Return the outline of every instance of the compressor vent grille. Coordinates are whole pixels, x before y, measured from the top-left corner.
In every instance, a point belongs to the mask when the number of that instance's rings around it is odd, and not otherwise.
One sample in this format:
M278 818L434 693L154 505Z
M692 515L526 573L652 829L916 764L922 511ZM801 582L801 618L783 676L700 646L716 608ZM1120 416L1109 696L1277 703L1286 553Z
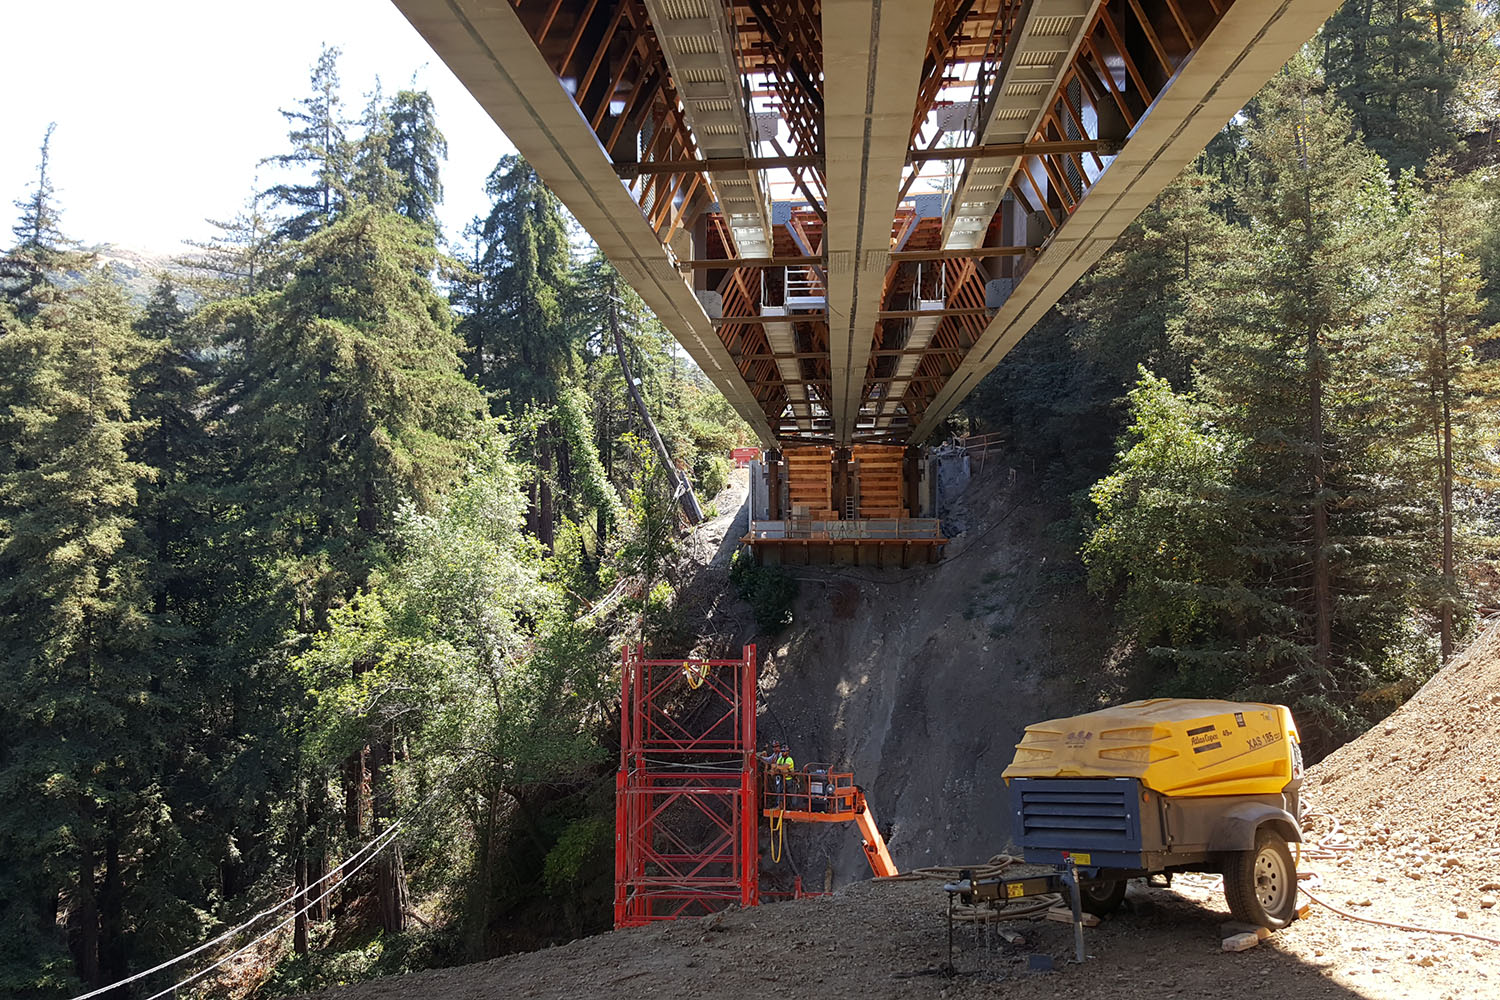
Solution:
M1060 779L1018 779L1011 780L1012 800L1017 836L1022 848L1078 851L1097 850L1128 851L1141 849L1137 783L1134 779L1096 778Z

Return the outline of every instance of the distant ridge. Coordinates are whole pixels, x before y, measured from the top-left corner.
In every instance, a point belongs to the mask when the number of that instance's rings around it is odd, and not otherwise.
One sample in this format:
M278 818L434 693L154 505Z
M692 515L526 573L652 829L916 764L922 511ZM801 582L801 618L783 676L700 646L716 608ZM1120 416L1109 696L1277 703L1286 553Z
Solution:
M102 243L79 249L95 256L98 266L109 265L116 280L135 304L144 305L149 299L160 277L164 274L172 279L178 287L180 301L185 307L197 299L187 286L192 270L180 261L192 251L187 246L176 252L163 252L137 249L112 243ZM72 284L82 280L82 273L72 272L65 276L63 284Z

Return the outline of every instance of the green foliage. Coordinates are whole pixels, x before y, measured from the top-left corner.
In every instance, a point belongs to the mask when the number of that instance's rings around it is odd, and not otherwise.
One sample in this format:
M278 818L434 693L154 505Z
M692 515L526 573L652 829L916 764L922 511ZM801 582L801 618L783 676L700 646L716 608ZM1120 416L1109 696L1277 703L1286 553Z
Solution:
M547 855L543 870L543 878L549 892L560 895L573 892L586 866L595 861L607 849L613 838L613 824L602 816L589 816L569 824Z
M774 636L792 622L794 604L799 591L799 584L795 577L779 567L756 566L752 556L743 551L737 551L732 558L730 570L730 581L741 598L747 601L752 607L757 625L766 634Z
M461 467L482 400L462 375L451 315L427 278L436 260L423 228L400 217L368 207L338 219L304 244L285 288L214 306L222 344L228 355L226 396L235 408L235 424L251 490L246 503L283 565L283 576L312 628L320 625L327 611L353 592L382 557L394 511L406 500L425 507L453 481Z
M676 620L678 511L658 460L637 434L613 344L600 336L620 283L596 258L575 264L562 211L524 161L507 157L490 181L496 209L475 228L480 247L469 271L435 252L444 144L427 94L374 92L358 123L345 120L333 49L322 53L272 186L204 247L189 296L164 280L139 311L59 233L45 144L37 183L23 200L17 245L0 258L0 791L29 807L0 815L0 993L67 997L182 951L288 893L413 808L398 845L335 893L336 909L297 922L293 941L312 950L280 962L260 991L275 996L468 957L486 957L519 929L539 944L599 928L605 898L619 641L648 632L667 637ZM633 295L621 290L643 390L679 455L715 487L744 427ZM435 919L435 929L375 934L359 898L372 890L379 924L399 928L411 909ZM433 284L436 275L458 275L451 302ZM52 281L59 270L86 277L64 289Z
M293 997L322 992L384 976L393 976L453 964L460 958L451 932L417 929L397 935L361 935L358 941L345 943L336 949L314 950L302 956L294 956L276 965L259 985L256 995L266 997Z
M692 475L695 487L703 498L713 498L728 485L733 471L733 466L728 459L719 454L700 452L694 464Z
M1217 623L1215 603L1208 585L1234 578L1238 562L1234 550L1237 529L1229 520L1225 496L1236 460L1234 444L1205 424L1202 409L1193 398L1175 393L1165 381L1142 368L1140 380L1128 396L1132 422L1112 474L1096 484L1090 492L1098 523L1082 551L1090 572L1090 586L1099 591L1122 588L1121 612L1131 628L1146 640L1164 639L1183 646Z
M1294 62L1260 95L1236 134L1236 185L1225 191L1230 230L1217 223L1219 245L1234 248L1165 310L1187 365L1179 390L1145 371L1129 398L1131 423L1112 469L1090 492L1095 521L1084 552L1095 589L1119 592L1122 621L1134 638L1176 676L1165 685L1171 693L1244 696L1292 704L1317 754L1366 725L1434 667L1434 642L1413 624L1425 617L1442 622L1443 654L1453 629L1471 614L1443 539L1463 506L1442 500L1466 476L1476 498L1489 491L1475 417L1493 407L1495 381L1483 359L1492 333L1480 323L1476 195L1461 192L1438 166L1429 192L1387 183L1384 163L1357 140L1350 117L1305 65ZM1149 262L1130 263L1123 250L1114 255L1121 274L1150 272Z
M1500 58L1495 47L1497 32L1494 5L1472 0L1348 0L1322 29L1322 70L1327 81L1350 111L1367 144L1387 161L1392 172L1425 167L1430 157L1453 148L1461 138L1492 125L1500 114L1493 80Z
M347 137L347 123L342 114L338 70L339 48L325 45L310 75L311 94L299 101L299 110L280 112L293 127L288 137L292 150L268 158L261 163L310 171L310 175L276 184L265 192L273 203L290 213L277 225L276 239L287 242L303 241L332 221L347 203L354 151Z

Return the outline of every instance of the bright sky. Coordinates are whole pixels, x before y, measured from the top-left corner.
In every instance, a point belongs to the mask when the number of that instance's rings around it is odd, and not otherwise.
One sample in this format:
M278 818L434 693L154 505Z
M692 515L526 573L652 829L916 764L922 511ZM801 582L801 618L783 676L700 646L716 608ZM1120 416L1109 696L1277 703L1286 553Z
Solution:
M0 0L0 117L0 249L10 245L15 201L34 183L40 143L48 122L57 122L51 149L51 171L65 234L88 244L109 242L144 251L175 252L181 239L206 239L215 232L205 218L231 219L244 205L256 182L258 160L287 150L288 123L279 112L309 93L309 74L324 42L342 49L339 67L346 113L357 117L377 78L388 95L412 82L431 93L449 148L441 215L447 235L456 240L469 219L488 210L482 184L500 156L515 149L389 0L259 0L233 3L222 0ZM273 177L269 167L259 170L261 188Z

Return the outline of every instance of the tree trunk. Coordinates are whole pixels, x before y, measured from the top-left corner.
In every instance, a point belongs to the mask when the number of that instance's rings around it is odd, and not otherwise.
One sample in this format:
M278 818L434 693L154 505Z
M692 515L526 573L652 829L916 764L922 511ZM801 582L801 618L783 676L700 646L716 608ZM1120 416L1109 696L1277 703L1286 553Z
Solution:
M78 874L78 897L74 905L76 935L71 935L76 969L80 979L91 987L96 988L103 985L100 978L98 958L99 940L99 913L95 890L96 854L92 844L86 842L82 846Z
M352 837L360 837L362 833L362 804L365 769L364 749L351 754L346 760L343 769L344 813L344 825L346 834Z
M119 856L121 838L118 815L110 815L104 846L104 880L99 892L100 926L99 955L99 978L102 983L118 982L128 976L128 960L125 939L124 896ZM128 995L128 989L122 989L110 992L122 997Z
M407 928L408 895L399 838L393 840L382 849L376 861L376 874L378 909L382 928L389 933L399 933ZM371 743L370 766L375 831L377 835L387 829L396 812L397 806L391 767L393 762L391 733L379 734Z
M538 528L537 537L550 552L554 548L555 538L555 517L553 491L551 483L551 474L554 470L553 456L552 452L554 440L548 427L538 428L540 443L538 461L539 475L538 498Z
M299 955L307 954L309 947L309 918L306 909L308 884L306 854L307 830L307 804L305 790L299 788L299 794L295 805L296 815L293 832L295 845L293 917L294 925L294 952Z
M614 283L611 281L608 319L628 392L643 420L650 438L669 480L673 483L682 511L689 524L695 525L702 522L703 514L687 474L676 467L641 396L628 362L623 335L616 308Z
M1453 374L1449 351L1449 334L1447 318L1448 288L1445 242L1440 234L1438 251L1440 272L1439 289L1439 371L1441 378L1441 567L1443 591L1440 608L1440 663L1447 663L1453 652L1453 604L1456 585L1454 562L1453 499L1454 474L1453 459L1452 390Z
M1325 676L1331 675L1331 628L1332 608L1327 499L1325 495L1327 468L1323 406L1323 369L1318 333L1314 328L1309 332L1308 349L1312 491L1312 531L1313 592L1315 619L1315 662Z
M322 884L327 865L327 838L325 825L328 801L326 782L319 782L308 801L307 820L307 873L306 883L311 897L308 902L322 895L328 886ZM328 919L329 902L326 897L311 906L308 913L308 921L319 922Z

